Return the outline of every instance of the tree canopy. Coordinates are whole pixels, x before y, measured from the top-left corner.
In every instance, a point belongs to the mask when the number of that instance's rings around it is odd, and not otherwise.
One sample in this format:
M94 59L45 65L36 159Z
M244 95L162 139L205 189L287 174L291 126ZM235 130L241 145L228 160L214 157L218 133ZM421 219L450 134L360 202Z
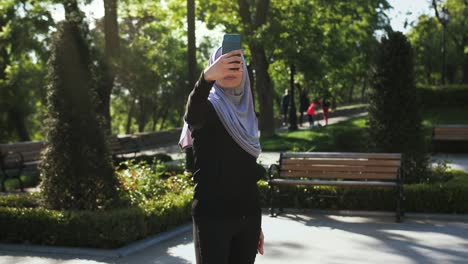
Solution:
M333 105L366 100L382 32L390 32L390 24L385 12L391 7L387 0L340 1L336 0L251 0L221 1L179 0L151 1L107 0L102 2L105 16L94 21L74 6L86 6L94 0L41 1L33 0L0 0L0 136L2 142L40 140L44 138L42 121L45 115L45 66L50 54L51 34L57 30L52 14L56 8L63 8L65 16L71 19L84 19L82 26L90 45L93 63L101 83L96 89L99 99L99 114L108 119L112 134L132 133L181 127L186 99L194 80L198 77L211 51L221 43L221 39L213 39L208 32L204 36L190 35L192 48L189 50L188 21L195 19L195 25L203 24L210 30L242 34L244 52L252 79L257 111L263 136L271 135L274 130L274 118L279 115L280 98L285 88L298 85L308 93L309 99L327 97ZM443 64L441 46L443 28L437 12L432 15L421 16L407 34L415 53L415 79L418 84L440 84ZM468 8L465 0L433 0L434 10L449 10L450 19L446 26L446 71L448 83L468 83ZM193 42L196 37L196 44L196 64L193 63ZM196 9L187 11L193 3ZM194 31L192 22L189 30Z

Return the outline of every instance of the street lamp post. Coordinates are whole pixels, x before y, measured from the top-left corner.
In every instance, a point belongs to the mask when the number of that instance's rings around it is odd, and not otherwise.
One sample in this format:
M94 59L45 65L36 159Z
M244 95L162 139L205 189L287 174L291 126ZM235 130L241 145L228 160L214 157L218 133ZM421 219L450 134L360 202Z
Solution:
M442 38L442 46L443 44L442 51L442 57L443 55L442 62L442 83L445 84L446 84L446 42L445 37L446 31L446 27L448 23L450 18L448 9L445 7L443 7L440 13L440 20L443 27Z

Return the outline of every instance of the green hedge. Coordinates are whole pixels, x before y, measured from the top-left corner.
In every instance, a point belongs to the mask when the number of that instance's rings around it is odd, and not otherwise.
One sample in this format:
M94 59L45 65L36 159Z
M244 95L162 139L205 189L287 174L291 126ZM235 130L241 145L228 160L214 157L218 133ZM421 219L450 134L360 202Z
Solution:
M317 186L282 186L281 190L282 195L276 200L275 207L292 208L337 209L344 210L366 210L395 211L396 206L395 193L394 189L390 188L355 187L351 188ZM405 211L414 212L437 213L468 213L468 184L466 182L453 182L426 184L404 184L405 199L403 203L403 207ZM268 193L268 186L266 182L262 182L259 184L262 201L262 207L269 208ZM457 173L459 177L464 177L468 179L468 173Z
M468 85L447 85L445 86L419 86L418 89L422 103L425 108L429 108L444 106L465 106L468 101Z
M190 219L192 191L188 189L177 194L169 192L161 198L150 200L139 206L102 211L57 211L49 210L39 207L38 203L39 195L16 195L0 197L0 225L2 229L1 242L18 243L27 243L51 245L105 248L116 248L145 237L159 233L186 222ZM275 205L287 208L305 208L395 211L395 195L394 190L387 188L342 188L336 187L284 186L282 189L284 194ZM445 183L423 184L411 184L405 185L405 193L404 210L411 212L442 213L468 213L468 173L456 172L454 178L450 181ZM264 181L260 181L259 186L263 207L269 207L268 198L268 184Z
M192 196L191 191L187 190L178 195L168 194L161 199L151 201L139 207L122 208L104 211L54 211L38 207L36 202L37 196L20 195L0 197L0 224L2 231L1 242L26 243L67 246L106 248L116 248L147 236L156 234L177 225L187 222L190 218L190 212Z

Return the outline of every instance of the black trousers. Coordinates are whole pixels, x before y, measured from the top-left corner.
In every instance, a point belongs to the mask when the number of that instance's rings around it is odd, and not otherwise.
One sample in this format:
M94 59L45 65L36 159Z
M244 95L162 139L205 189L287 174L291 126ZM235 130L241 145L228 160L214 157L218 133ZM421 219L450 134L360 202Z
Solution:
M312 125L314 124L314 120L313 115L309 115L308 113L308 116L309 124Z
M254 216L247 216L232 218L200 217L193 217L193 223L194 225L193 232L196 260L196 264L249 264L255 262L261 227L261 214Z

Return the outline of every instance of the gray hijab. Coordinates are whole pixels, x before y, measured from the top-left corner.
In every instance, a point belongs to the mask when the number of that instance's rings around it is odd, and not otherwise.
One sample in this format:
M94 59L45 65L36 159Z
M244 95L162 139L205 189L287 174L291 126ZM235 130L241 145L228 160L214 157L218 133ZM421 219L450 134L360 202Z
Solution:
M261 150L258 133L258 124L253 105L253 100L247 68L244 62L243 67L243 78L239 87L235 88L223 88L216 81L209 94L208 99L213 106L220 120L228 133L239 146L247 152L256 158L260 155ZM191 147L191 135L189 130L187 124L184 124L184 128L182 132L179 144L182 148ZM211 54L209 65L212 65L222 53L221 47Z

